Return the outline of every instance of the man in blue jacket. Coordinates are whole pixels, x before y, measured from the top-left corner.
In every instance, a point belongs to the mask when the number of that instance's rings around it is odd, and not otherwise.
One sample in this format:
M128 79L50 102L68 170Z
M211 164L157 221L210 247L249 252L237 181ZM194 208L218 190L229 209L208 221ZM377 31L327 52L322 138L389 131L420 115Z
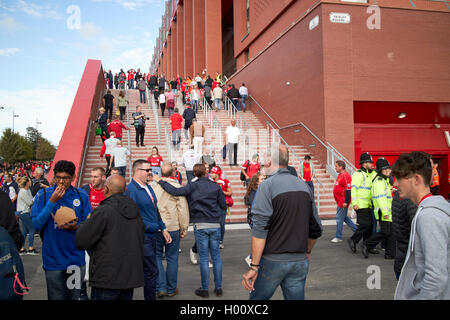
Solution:
M221 236L220 227L220 222L223 211L227 209L225 196L220 186L207 177L206 168L204 164L197 164L193 166L194 175L199 179L183 187L177 188L162 180L157 175L153 179L158 182L166 192L174 196L186 196L188 201L190 214L190 222L194 223L194 233L200 259L200 263L201 281L202 287L194 291L196 295L205 298L209 297L208 289L210 276L209 267L209 254L211 254L213 269L215 288L214 292L218 297L222 296L222 264L219 246Z
M145 226L144 251L144 300L156 300L156 283L158 275L158 271L156 259L156 237L158 232L162 232L167 244L171 243L172 239L163 222L157 208L157 199L152 187L147 183L151 174L151 166L149 162L145 160L136 160L133 164L133 179L128 185L125 194L131 198L138 206Z
M46 189L42 189L37 193L31 213L32 222L36 229L44 232L42 250L43 268L45 272L48 296L48 300L79 300L82 278L85 274L85 252L76 248L75 243L76 230L81 222L85 221L92 211L88 195L81 189L75 188L71 185L75 178L75 165L71 162L62 160L55 163L54 172L55 185ZM73 212L76 219L67 224L59 225L57 216Z

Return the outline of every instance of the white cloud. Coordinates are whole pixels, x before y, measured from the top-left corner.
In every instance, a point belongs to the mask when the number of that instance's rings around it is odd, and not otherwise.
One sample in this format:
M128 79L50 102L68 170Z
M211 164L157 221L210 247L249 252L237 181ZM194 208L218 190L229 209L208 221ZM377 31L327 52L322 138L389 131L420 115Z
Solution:
M21 24L17 23L13 17L6 15L2 15L0 18L0 33L10 34L20 30L24 28Z
M4 49L0 49L0 56L8 57L14 55L20 51L18 48L6 48Z
M80 29L79 31L82 37L87 40L91 40L92 41L97 39L103 32L102 28L91 22L87 22L82 24Z
M13 13L21 12L29 16L37 18L48 18L62 21L63 17L57 10L54 6L48 4L44 6L22 0L16 0L14 6L8 6L1 2L0 3L0 8Z
M139 8L141 8L145 6L150 6L150 5L159 7L165 4L165 0L135 0L131 1L121 0L90 0L93 2L102 3L111 2L109 3L114 3L121 6L125 9L130 10L135 10Z
M58 144L63 132L77 89L74 79L65 79L62 84L54 88L27 89L14 91L0 90L0 95L2 98L2 105L6 107L4 110L0 110L0 134L4 129L12 127L12 113L14 107L14 113L19 116L15 120L14 126L16 131L22 135L26 135L26 127L30 126L35 127L37 121L42 122L38 126L38 130L50 141L55 145Z

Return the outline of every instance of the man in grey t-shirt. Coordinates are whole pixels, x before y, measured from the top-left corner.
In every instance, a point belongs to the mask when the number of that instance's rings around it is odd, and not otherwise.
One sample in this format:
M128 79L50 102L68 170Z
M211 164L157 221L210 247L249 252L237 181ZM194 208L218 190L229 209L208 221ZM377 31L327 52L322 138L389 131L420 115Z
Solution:
M115 165L119 170L119 174L123 177L125 178L126 174L126 167L128 158L131 158L131 154L129 150L126 148L122 146L122 142L119 140L118 144L117 142L117 147L113 149L111 153L112 159L112 160Z

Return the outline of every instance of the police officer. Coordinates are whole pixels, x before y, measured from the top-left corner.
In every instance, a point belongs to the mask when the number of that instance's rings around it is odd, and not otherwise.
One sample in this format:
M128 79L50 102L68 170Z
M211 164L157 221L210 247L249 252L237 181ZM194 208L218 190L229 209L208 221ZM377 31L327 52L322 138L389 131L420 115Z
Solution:
M354 254L356 251L356 244L358 244L362 237L365 242L372 234L373 223L372 202L371 204L372 196L372 182L376 175L376 171L373 170L373 161L371 155L367 152L360 155L360 166L362 167L353 174L351 184L351 196L353 208L356 211L358 228L354 233L351 238L347 239L348 246Z
M374 208L374 214L376 221L379 221L380 231L374 234L364 242L361 248L363 256L368 259L368 252L378 253L375 247L380 241L385 240L386 242L385 255L385 259L395 259L395 243L392 228L392 186L390 178L391 168L390 164L386 159L381 157L376 161L376 169L377 175L374 180L372 186L372 200Z

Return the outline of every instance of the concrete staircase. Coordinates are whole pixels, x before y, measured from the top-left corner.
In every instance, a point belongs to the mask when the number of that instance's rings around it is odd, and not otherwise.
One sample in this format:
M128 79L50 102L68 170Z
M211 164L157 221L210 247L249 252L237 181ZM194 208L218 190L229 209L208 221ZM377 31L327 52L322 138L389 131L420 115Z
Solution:
M247 132L247 143L244 144L244 138L242 134L238 152L238 166L228 166L228 160L222 160L222 149L226 141L225 130L230 124L230 117L226 111L213 112L215 121L220 123L222 135L218 134L219 130L212 132L210 124L203 110L199 110L197 117L205 126L208 130L205 138L203 150L210 155L213 150L217 164L221 166L225 176L230 182L233 193L234 206L230 210L230 216L227 216L227 223L246 222L247 210L243 200L246 190L240 179L240 172L242 164L256 152L262 157L267 149L269 137L268 131L252 112L239 112L241 121L245 121L248 126L240 130ZM171 161L181 162L182 155L189 147L182 132L181 137L180 151L173 151L170 135L170 124L167 109L163 118L161 111L158 107L158 112L161 134L160 140L158 140L156 122L152 107L148 102L142 105L139 100L139 94L137 90L128 90L129 107L127 111L131 120L131 115L136 109L136 105L141 105L144 113L151 119L146 121L146 128L144 140L145 147L136 147L135 138L135 130L132 125L129 131L124 131L123 140L124 146L128 147L128 135L130 133L132 161L139 159L147 159L151 153L152 146L157 146L164 162ZM320 188L315 182L315 189L316 205L320 200L319 213L322 219L330 219L335 217L336 205L332 193L334 181L321 164L313 156L312 161L315 167L316 175L321 184ZM106 160L99 157L102 144L100 137L96 137L95 145L88 148L82 179L83 184L89 183L90 172L92 168L99 166L106 168ZM306 149L301 146L291 146L297 157L290 154L290 164L298 171L304 156L308 154ZM179 170L183 177L183 185L187 182L184 168L179 165ZM180 96L177 100L177 106L182 114L184 109ZM116 97L120 91L112 89L112 94ZM169 135L165 135L164 127L166 127ZM167 145L172 149L169 156ZM128 169L126 180L130 179ZM117 110L115 105L113 113ZM151 99L150 103L155 103Z

